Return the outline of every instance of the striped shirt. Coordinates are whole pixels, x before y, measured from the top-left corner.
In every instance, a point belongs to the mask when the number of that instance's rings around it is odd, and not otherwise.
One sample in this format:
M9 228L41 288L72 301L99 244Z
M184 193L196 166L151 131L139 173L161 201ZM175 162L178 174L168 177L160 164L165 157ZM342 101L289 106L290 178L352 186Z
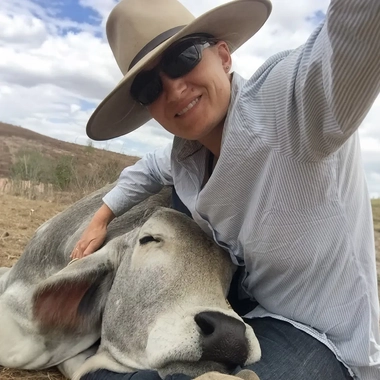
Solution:
M228 251L236 264L246 266L246 274L241 285L246 294L259 302L259 306L249 313L248 318L269 316L287 321L326 344L358 380L380 380L380 350L379 309L373 228L370 202L362 165L357 129L380 92L380 0L332 0L325 21L300 48L272 56L248 81L233 73L231 99L224 127L220 157L208 182L202 187L208 152L199 142L174 138L173 145L153 152L122 172L118 184L103 200L117 216L167 185L174 185L178 195L202 229Z

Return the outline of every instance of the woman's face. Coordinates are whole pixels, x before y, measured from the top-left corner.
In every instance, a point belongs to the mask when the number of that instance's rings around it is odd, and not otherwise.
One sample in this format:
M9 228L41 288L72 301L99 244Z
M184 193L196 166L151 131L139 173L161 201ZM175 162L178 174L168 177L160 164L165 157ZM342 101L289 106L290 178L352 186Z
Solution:
M163 86L163 90L158 99L148 106L151 116L161 124L166 130L179 137L191 140L197 140L201 141L214 132L216 128L222 128L229 104L231 88L229 70L231 66L231 58L227 43L220 41L215 45L204 49L202 59L194 69L183 77L172 79L161 72L160 74Z

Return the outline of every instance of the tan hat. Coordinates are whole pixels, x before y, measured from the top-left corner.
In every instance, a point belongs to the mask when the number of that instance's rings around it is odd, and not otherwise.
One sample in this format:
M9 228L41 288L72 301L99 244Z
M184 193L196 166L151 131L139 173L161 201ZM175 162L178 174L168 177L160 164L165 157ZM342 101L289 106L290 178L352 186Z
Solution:
M146 108L133 100L130 94L130 87L136 75L159 56L174 42L188 35L199 33L207 33L219 40L224 40L228 42L232 53L258 31L269 17L271 10L271 2L267 0L236 0L222 5L196 18L177 0L122 0L115 7L108 18L106 30L109 43L119 67L124 77L115 88L100 104L89 119L86 130L89 137L95 140L104 140L117 137L131 132L152 118Z

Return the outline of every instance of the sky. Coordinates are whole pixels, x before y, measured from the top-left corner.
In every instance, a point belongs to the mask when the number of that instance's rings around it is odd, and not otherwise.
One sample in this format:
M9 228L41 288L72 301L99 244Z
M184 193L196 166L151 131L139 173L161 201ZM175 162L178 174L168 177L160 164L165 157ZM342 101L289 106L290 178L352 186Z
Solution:
M92 144L97 147L131 155L140 156L172 141L172 136L153 120L126 136L102 142L91 142L85 132L86 122L97 105L112 90L122 77L107 43L105 32L105 24L109 13L117 2L116 0L0 0L0 121L17 125L57 139L84 145ZM294 1L272 0L273 10L269 19L261 30L233 55L233 70L247 79L272 55L280 51L295 48L301 45L324 18L330 0L310 0ZM359 129L363 159L369 190L372 197L380 197L380 98L379 96ZM222 0L180 0L196 17L214 7L226 2Z

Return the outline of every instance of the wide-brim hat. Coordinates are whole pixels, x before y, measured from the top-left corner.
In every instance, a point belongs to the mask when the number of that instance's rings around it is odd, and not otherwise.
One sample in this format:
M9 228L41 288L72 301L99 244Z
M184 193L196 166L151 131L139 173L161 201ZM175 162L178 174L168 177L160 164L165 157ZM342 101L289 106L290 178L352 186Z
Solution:
M106 29L109 43L118 65L124 77L113 90L99 105L89 119L86 130L88 136L94 140L106 140L124 135L136 129L152 118L146 108L135 101L130 94L130 88L135 76L163 53L171 44L188 35L199 33L209 34L217 39L228 42L231 53L237 49L257 32L269 17L271 10L271 2L267 0L236 0L219 6L196 18L177 0L122 0L113 9L108 19Z

